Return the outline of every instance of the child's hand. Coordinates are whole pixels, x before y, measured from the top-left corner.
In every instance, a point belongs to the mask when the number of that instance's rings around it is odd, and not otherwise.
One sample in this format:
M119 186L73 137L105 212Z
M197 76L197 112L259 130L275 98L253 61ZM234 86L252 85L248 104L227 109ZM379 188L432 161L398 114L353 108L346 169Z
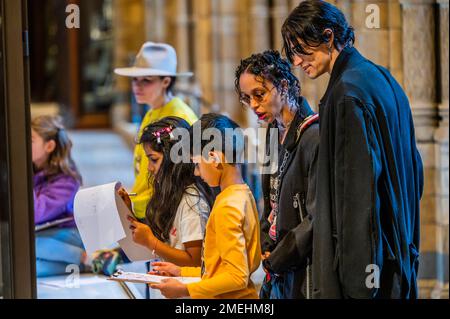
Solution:
M174 276L176 277L181 275L181 268L172 263L166 262L153 262L152 265L153 271L149 272L149 274L155 275L166 276L170 276L168 277Z
M178 298L185 297L189 296L189 292L186 285L175 279L163 279L160 284L150 284L151 289L159 289L164 297L169 298Z
M130 227L133 237L133 241L138 244L148 248L148 249L153 250L157 240L149 226L145 224L138 222L134 217L130 216L127 217L131 224Z
M118 190L118 194L122 199L126 205L128 207L131 212L132 210L132 204L129 196L126 190L122 187Z

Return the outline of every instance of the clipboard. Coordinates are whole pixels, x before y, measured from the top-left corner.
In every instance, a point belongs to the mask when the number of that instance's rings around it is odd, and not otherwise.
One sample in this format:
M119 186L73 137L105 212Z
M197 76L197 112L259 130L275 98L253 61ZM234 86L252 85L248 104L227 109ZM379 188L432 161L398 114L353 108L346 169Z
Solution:
M149 284L159 284L162 280L167 279L174 279L186 284L197 282L202 279L199 277L171 277L154 275L138 273L130 272L126 272L119 270L107 279L107 280L123 282L127 282Z
M61 224L69 222L74 221L74 217L72 216L64 218L55 220L41 224L35 226L35 232L36 232L47 229L52 227L57 226Z

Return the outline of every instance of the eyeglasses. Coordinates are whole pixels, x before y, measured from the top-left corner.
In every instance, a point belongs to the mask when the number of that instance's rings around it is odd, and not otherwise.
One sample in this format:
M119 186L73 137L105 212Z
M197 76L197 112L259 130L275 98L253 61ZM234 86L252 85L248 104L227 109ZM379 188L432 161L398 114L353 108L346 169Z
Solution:
M248 107L251 107L251 101L252 99L259 105L265 102L265 101L267 97L272 91L275 87L275 86L268 90L262 91L260 92L258 91L251 95L249 95L241 93L239 99L240 103Z

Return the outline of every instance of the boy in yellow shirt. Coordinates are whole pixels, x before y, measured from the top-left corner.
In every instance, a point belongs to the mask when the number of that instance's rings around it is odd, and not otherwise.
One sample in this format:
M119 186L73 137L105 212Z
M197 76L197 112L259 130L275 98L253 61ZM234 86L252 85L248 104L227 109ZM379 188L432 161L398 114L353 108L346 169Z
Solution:
M161 262L153 263L153 274L157 274L169 276L201 276L201 281L194 283L184 284L174 279L163 280L161 284L152 284L151 288L160 290L163 295L168 298L177 298L186 297L207 299L211 298L234 299L240 298L257 299L258 295L250 276L259 267L261 260L259 220L255 200L249 188L243 181L238 162L243 153L244 143L242 132L238 131L238 125L228 118L217 114L206 114L191 128L191 150L192 158L196 165L195 174L203 179L209 186L214 187L220 186L221 192L217 197L210 215L206 228L202 260L202 267L179 267L171 263ZM195 135L197 126L201 124L201 132L212 129L221 134L206 135L209 139L199 141ZM222 150L232 147L232 159L227 156L230 152ZM234 130L232 136L225 134L225 130ZM197 142L201 145L200 150L193 147ZM214 138L221 137L219 142Z

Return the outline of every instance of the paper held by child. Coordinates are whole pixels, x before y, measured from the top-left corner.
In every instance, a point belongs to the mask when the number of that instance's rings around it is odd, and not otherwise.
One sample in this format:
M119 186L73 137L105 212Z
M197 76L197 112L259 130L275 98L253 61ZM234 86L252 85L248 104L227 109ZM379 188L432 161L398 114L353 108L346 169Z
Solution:
M111 276L108 280L119 281L124 281L136 283L155 284L159 284L162 280L167 279L175 279L185 284L197 282L202 279L199 277L171 277L154 275L138 273L130 272L126 272L119 270Z
M76 194L74 202L74 218L82 240L88 254L91 254L98 250L109 248L117 242L131 261L140 261L153 259L155 256L150 250L134 242L130 228L130 221L126 218L133 215L117 192L121 186L121 182L116 182L84 189L82 189Z

